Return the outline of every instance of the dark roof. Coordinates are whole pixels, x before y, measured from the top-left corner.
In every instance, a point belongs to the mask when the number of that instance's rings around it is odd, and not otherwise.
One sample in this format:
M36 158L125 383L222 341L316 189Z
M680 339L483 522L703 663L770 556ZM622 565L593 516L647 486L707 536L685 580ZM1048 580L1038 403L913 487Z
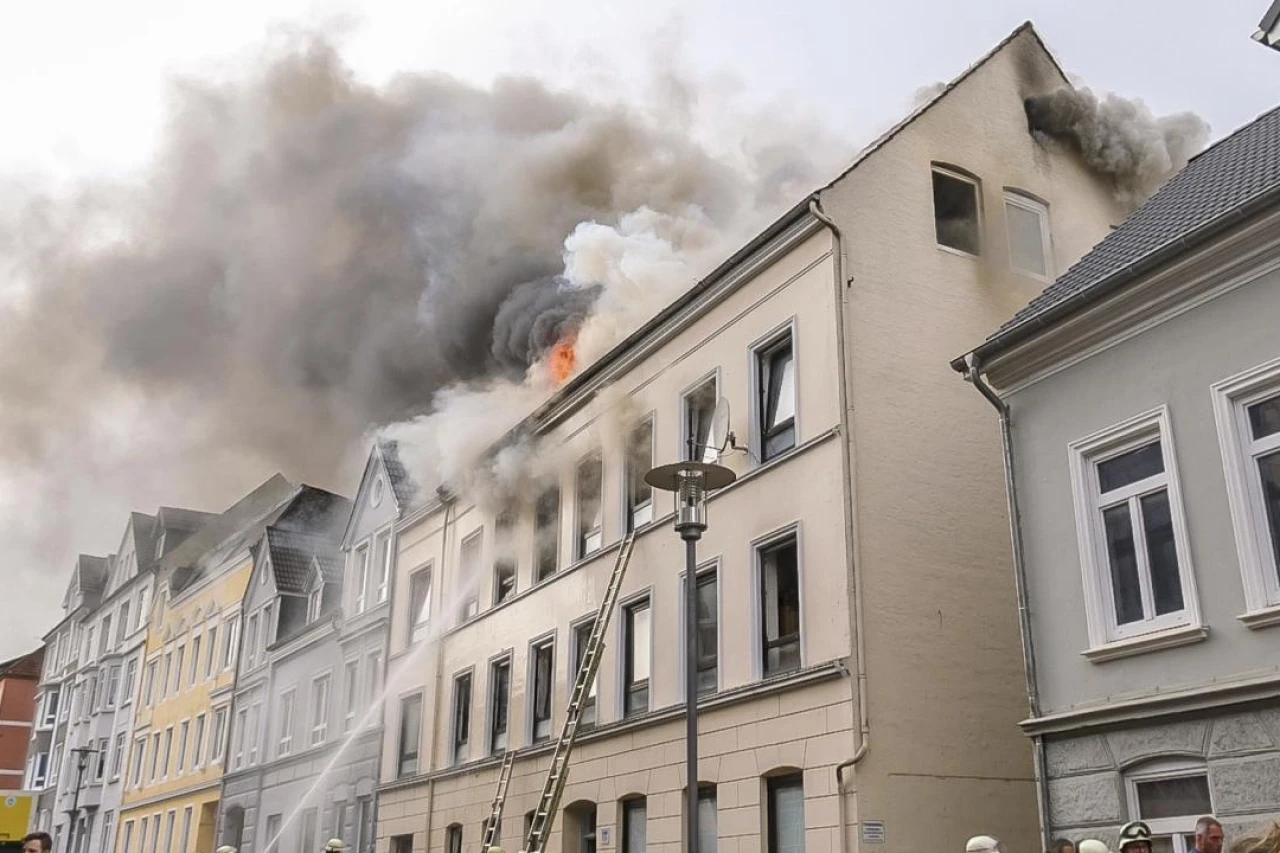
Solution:
M379 449L388 478L397 503L402 511L411 505L416 489L414 481L400 459L398 441L382 439L378 443Z
M76 569L76 581L81 592L86 593L95 593L100 592L105 588L108 572L108 558L81 554L78 558Z
M1280 0L1275 0L1264 15L1259 24L1259 30L1254 34L1253 38L1273 48L1280 49L1280 47L1267 40L1268 35L1276 26L1280 19Z
M291 530L282 530L268 526L266 538L277 591L285 593L303 593L308 589L312 575L312 560L318 551L336 551L336 544L324 536Z
M344 497L310 486L303 486L299 494L276 520L266 528L266 542L277 591L285 593L305 593L309 587L313 571L312 560L317 556L336 559L345 521L350 512L350 502Z
M0 663L0 679L7 679L11 678L29 680L39 680L42 671L45 649L43 647L20 657Z
M1280 108L1273 109L1199 154L1119 226L974 351L984 358L1005 348L1185 250L1219 233L1222 229L1280 199ZM963 359L957 359L952 366L962 370Z
M313 566L319 569L325 584L341 584L343 571L341 560L334 554L317 554L313 559Z

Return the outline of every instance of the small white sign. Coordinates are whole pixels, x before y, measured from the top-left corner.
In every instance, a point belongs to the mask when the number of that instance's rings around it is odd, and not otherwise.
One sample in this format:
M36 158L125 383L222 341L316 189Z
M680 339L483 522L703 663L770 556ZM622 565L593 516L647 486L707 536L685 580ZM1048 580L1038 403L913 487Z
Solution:
M612 832L610 827L602 827L599 831L599 844L603 847L610 847L612 843Z
M861 824L861 839L863 843L870 844L884 844L886 840L886 832L884 823L881 821L863 821Z

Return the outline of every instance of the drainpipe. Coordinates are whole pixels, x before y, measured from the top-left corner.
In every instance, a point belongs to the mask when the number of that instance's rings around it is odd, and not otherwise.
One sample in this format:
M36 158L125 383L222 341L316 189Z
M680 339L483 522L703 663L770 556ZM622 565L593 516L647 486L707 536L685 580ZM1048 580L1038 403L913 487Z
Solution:
M849 853L847 808L843 775L866 756L870 747L870 732L867 693L867 671L864 630L862 577L857 553L856 506L856 482L854 474L852 413L851 409L846 340L847 306L844 267L844 248L841 231L834 221L822 210L818 198L810 199L809 212L830 230L834 244L833 263L834 268L833 295L837 312L836 337L840 426L843 435L840 443L843 480L849 493L843 505L847 573L851 576L848 588L852 598L850 609L853 614L856 675L856 696L850 696L856 708L859 733L856 750L851 757L841 762L835 769L840 835L840 853Z
M428 771L434 770L436 766L434 758L438 751L438 741L441 701L442 672L444 659L444 636L437 638L436 673L433 701L431 743L431 750L428 757ZM454 497L438 489L438 493L444 502L441 538L440 558L432 580L433 584L443 581L445 562L447 557L450 514L454 507ZM435 778L434 774L428 779L427 789L426 851L431 849L431 837L434 808L434 794ZM432 598L437 602L444 601L442 585L439 593Z
M1006 484L1006 492L1015 576L1015 582L1024 666L1025 684L1031 717L1036 718L1040 716L1037 669L1029 611L1025 555L1022 524L1017 493L1010 410L1009 405L982 379L980 358L975 354L966 357L967 370L964 376L996 410L999 416ZM1046 774L1045 746L1042 735L1034 735L1033 739L1033 760L1037 786L1038 814L1044 850L1048 848L1051 830L1048 812L1048 784Z

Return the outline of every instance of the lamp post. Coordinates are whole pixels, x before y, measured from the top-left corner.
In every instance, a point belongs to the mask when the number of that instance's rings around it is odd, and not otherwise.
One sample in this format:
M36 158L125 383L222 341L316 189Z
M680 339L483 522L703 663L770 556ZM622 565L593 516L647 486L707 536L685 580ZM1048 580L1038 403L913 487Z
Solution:
M74 789L68 831L66 853L75 853L75 839L78 820L79 797L85 771L92 756L97 754L98 750L93 747L76 747L69 752L76 757L77 765L77 771L76 784Z
M675 529L686 545L685 628L686 776L686 821L687 853L699 853L697 813L698 809L697 688L697 637L696 544L707 528L705 499L708 492L731 484L736 478L734 472L722 466L695 461L687 461L660 466L649 471L644 479L651 487L675 493L676 500Z

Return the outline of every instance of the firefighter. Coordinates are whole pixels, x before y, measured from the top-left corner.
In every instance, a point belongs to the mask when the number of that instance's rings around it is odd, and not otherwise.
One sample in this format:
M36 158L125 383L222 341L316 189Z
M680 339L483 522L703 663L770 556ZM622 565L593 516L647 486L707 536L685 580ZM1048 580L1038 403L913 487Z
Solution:
M1077 853L1111 853L1105 843L1095 839L1087 839L1080 842L1077 848Z
M1152 853L1151 834L1150 827L1144 822L1139 820L1130 822L1121 828L1119 836L1119 853Z
M238 853L235 847L229 845L225 845L216 849L215 853Z
M984 835L980 835L969 839L965 848L965 853L1000 853L999 843L997 839L993 837Z
M331 838L326 844L323 853L340 853L348 849L344 842L340 839L336 838Z

